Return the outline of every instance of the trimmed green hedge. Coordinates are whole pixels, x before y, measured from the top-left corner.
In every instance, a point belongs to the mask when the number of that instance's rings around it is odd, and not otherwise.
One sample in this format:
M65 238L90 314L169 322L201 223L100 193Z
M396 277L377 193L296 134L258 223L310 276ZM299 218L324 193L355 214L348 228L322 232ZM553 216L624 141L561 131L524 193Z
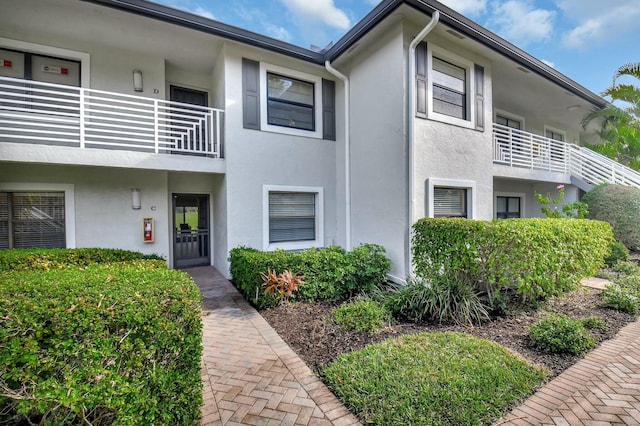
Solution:
M522 297L537 299L559 294L574 287L580 278L591 275L604 264L604 257L608 255L613 238L610 225L604 222L574 219L514 219L485 222L462 219L431 219L425 218L414 224L412 250L417 275L428 280L437 275L450 274L461 276L492 295L504 288L515 288Z
M611 224L616 240L620 241L628 248L635 251L640 251L640 189L628 186L608 184L600 184L584 195L583 200L589 207L588 217L591 219L605 221Z
M349 252L340 247L334 246L318 249L309 249L298 253L281 250L270 252L259 251L253 248L241 247L230 250L230 270L234 284L245 297L258 308L263 308L277 304L276 298L264 294L261 275L270 269L278 273L288 270L303 275L303 283L290 299L308 301L345 297L364 292L369 292L379 284L384 283L390 267L390 261L386 258L384 247L372 244L363 244Z
M168 269L159 261L135 260L130 263L97 264L46 270L20 270L0 273L0 395L0 424L33 423L55 425L88 424L99 425L142 425L155 424L194 425L199 418L202 395L200 368L201 348L201 306L199 290L185 273Z
M40 269L38 270L60 269L73 266L78 267L99 263L122 262L147 259L151 260L164 261L159 255L148 255L137 252L118 249L92 248L80 248L78 249L20 249L0 250L0 272L5 271L27 270Z

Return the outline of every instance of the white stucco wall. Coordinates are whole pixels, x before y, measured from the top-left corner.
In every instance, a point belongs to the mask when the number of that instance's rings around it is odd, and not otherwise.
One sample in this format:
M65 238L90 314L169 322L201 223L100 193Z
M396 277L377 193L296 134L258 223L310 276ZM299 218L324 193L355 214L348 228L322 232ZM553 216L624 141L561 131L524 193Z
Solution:
M242 119L242 57L261 62L276 63L279 67L330 79L334 78L321 67L305 63L244 46L230 43L225 49L225 114L226 136L225 140L227 212L227 246L229 250L242 244L264 250L263 237L263 185L273 185L315 187L323 187L324 199L324 245L340 244L336 231L336 213L339 203L336 199L336 141L289 135L274 132L244 129Z

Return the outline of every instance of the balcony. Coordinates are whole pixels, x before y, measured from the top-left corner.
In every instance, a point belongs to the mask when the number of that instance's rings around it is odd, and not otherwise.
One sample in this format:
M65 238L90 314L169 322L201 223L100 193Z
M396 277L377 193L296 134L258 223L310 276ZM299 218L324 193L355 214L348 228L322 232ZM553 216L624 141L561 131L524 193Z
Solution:
M223 110L187 104L97 90L4 77L0 77L0 143L6 142L73 147L84 149L99 149L118 150L164 154L186 154L221 158L221 151Z
M618 184L640 188L640 173L587 148L551 139L498 124L493 124L493 162L497 164L526 169L570 174L572 182L585 191L598 184L605 183Z

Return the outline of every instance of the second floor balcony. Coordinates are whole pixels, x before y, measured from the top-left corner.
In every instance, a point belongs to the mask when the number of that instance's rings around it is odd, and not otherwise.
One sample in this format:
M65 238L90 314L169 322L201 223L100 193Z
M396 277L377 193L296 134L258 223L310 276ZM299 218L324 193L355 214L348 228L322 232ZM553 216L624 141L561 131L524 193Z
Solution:
M222 158L223 111L219 109L118 93L4 77L0 77L0 143L6 142L73 147L84 149L98 149L120 150L161 154L187 154Z

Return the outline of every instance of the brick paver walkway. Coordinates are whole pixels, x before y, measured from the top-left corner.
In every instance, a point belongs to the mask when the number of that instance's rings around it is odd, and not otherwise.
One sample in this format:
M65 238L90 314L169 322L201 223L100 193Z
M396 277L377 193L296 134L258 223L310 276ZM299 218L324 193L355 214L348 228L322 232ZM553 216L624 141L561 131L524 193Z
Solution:
M494 424L523 426L538 425L566 426L587 425L640 425L640 320L623 328L615 338L604 343L576 364L563 372L510 413L505 419Z
M202 370L204 387L201 426L218 425L360 425L358 419L352 415L255 310L242 297L228 280L212 267L197 267L184 270L194 278L203 295L203 347Z

